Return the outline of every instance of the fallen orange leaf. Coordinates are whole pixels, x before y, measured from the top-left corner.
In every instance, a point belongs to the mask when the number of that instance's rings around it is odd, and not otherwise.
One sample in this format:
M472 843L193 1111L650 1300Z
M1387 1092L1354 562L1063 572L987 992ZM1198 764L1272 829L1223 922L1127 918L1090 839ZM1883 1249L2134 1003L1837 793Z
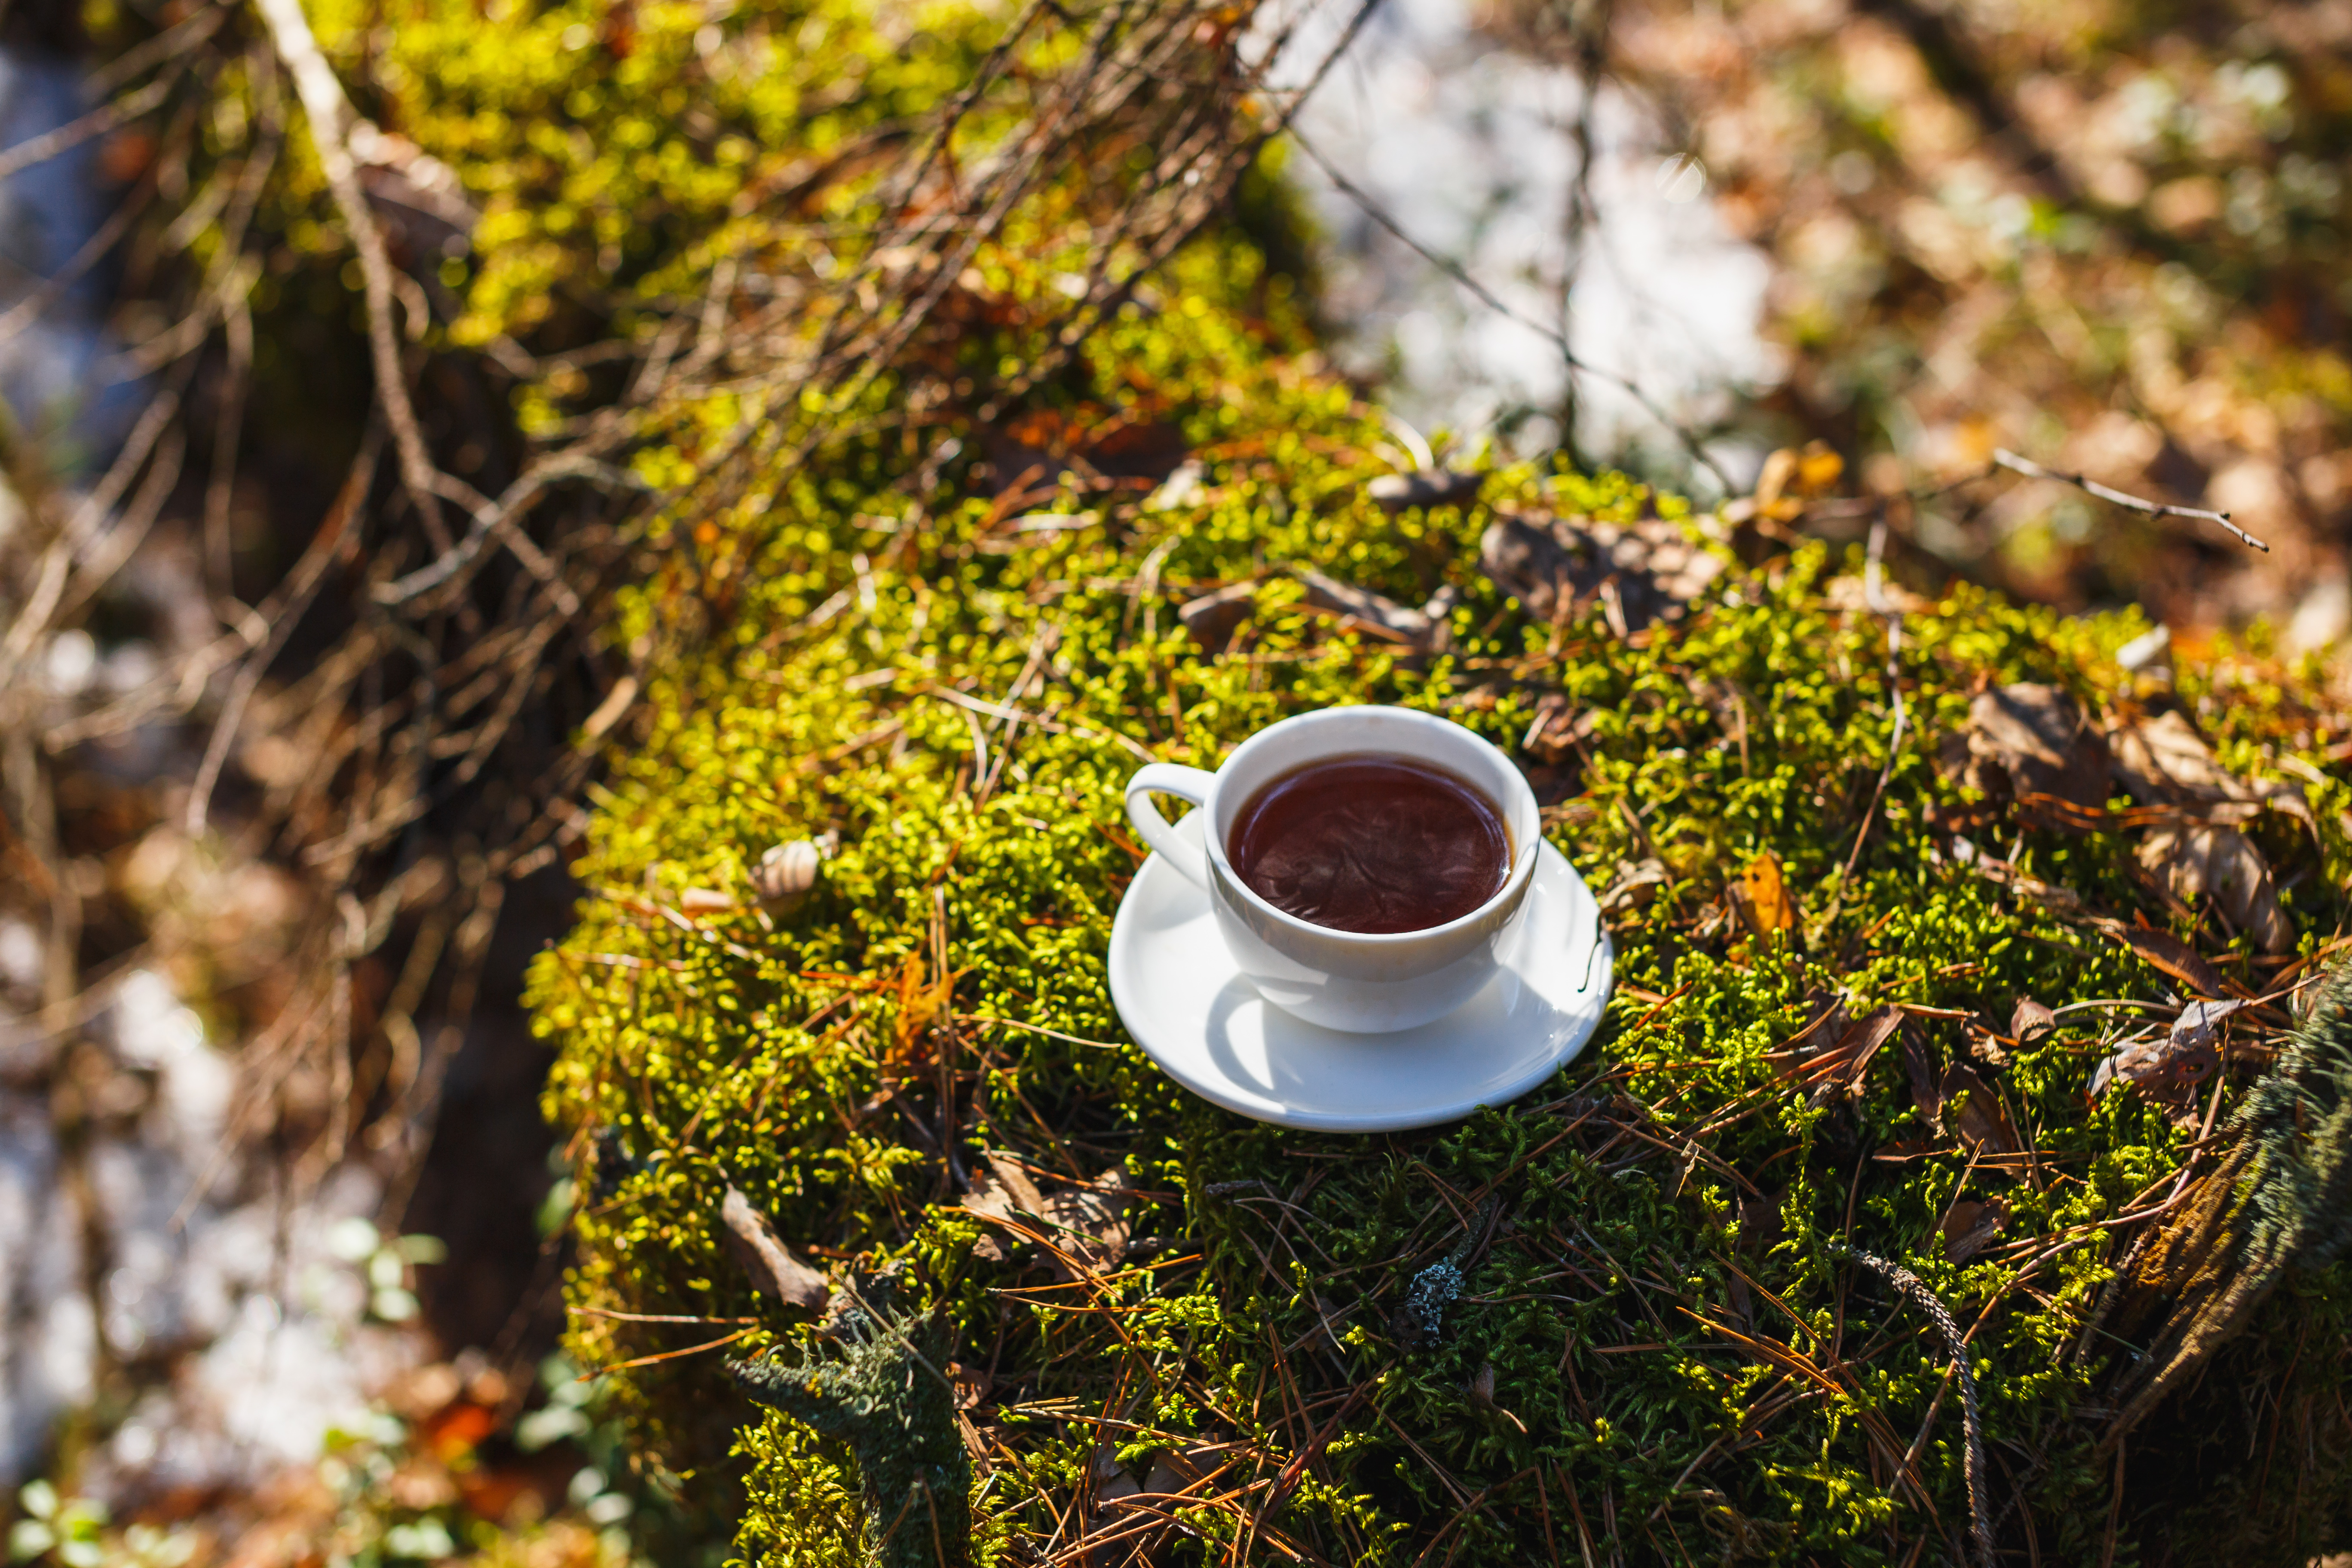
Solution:
M1759 936L1795 926L1796 911L1788 892L1779 859L1768 851L1757 857L1743 871L1736 895L1742 914Z

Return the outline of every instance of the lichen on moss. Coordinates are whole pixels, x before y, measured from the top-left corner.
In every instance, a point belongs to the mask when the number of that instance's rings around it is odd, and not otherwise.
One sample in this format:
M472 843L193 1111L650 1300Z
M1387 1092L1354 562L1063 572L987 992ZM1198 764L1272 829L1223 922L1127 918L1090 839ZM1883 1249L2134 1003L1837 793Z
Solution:
M899 1310L894 1279L887 1275L868 1281L826 1333L838 1353L793 1363L766 1359L732 1362L727 1370L746 1397L788 1415L821 1434L842 1437L853 1452L866 1496L861 1547L868 1559L887 1568L963 1568L970 1561L970 1463L954 1416L953 1386L945 1374L949 1338L936 1314Z

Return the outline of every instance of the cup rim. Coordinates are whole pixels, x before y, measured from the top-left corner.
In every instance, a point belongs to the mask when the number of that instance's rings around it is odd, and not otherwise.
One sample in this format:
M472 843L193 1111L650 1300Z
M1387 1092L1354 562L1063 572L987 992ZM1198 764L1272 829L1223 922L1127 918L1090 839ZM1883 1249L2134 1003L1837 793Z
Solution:
M1219 782L1209 801L1201 808L1202 848L1223 884L1284 929L1317 939L1379 948L1426 942L1465 930L1488 918L1498 905L1520 893L1534 873L1542 837L1531 784L1498 746L1456 721L1423 710L1381 704L1339 704L1292 715L1251 734L1219 763L1213 774ZM1289 726L1313 721L1332 721L1370 713L1400 716L1411 721L1437 726L1492 752L1527 805L1533 828L1523 843L1514 844L1511 868L1498 889L1473 910L1442 924L1397 932L1355 932L1307 921L1276 908L1248 886L1233 868L1216 816L1226 771L1265 739ZM1508 829L1514 803L1503 803Z

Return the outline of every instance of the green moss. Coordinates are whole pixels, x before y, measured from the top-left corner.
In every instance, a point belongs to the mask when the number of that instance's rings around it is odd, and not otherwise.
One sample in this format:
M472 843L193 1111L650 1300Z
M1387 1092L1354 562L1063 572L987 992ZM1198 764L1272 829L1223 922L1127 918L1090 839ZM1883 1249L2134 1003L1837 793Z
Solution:
M2111 652L2139 627L2125 618L2070 620L1962 588L1907 621L1901 672L1912 725L1857 858L1853 847L1893 731L1884 634L1820 548L1724 580L1687 623L1624 643L1595 614L1558 629L1531 626L1475 569L1475 538L1498 504L1630 516L1646 499L1623 482L1507 468L1471 510L1385 518L1362 497L1382 435L1370 414L1227 310L1246 257L1204 248L1090 346L1083 396L1174 421L1208 476L1204 497L1162 510L1074 489L1034 508L1098 523L1020 533L961 469L911 496L889 452L850 450L731 529L747 568L712 652L656 670L653 731L621 760L583 860L581 928L535 972L538 1016L562 1047L550 1112L664 1154L576 1219L575 1302L608 1310L737 1316L761 1306L719 1246L718 1196L741 1184L794 1246L905 1268L966 1365L992 1369L978 1534L985 1556L1128 1518L1095 1505L1108 1474L1204 1448L1231 1502L1189 1510L1176 1560L1305 1553L1347 1562L1595 1560L1904 1562L1922 1535L1958 1546L1969 1520L1957 1413L1938 1345L1885 1285L1843 1262L1840 1239L1904 1262L1974 1328L1996 1500L2021 1499L2048 1561L2090 1561L2103 1551L2113 1469L2091 1458L2100 1395L2126 1347L2074 1342L2116 1260L2101 1225L2179 1167L2193 1137L2134 1092L2084 1102L2096 1039L2073 1026L2018 1048L1996 1088L2041 1156L2034 1181L1992 1173L1932 1137L1913 1108L1902 1048L1882 1050L1852 1102L1814 1107L1780 1088L1764 1057L1817 1013L1816 994L1906 1006L1931 1071L1964 1054L1960 1015L2004 1024L2015 998L2159 997L2169 983L2123 947L2007 894L1955 860L1929 815L1965 805L1931 760L1983 682L2042 679L2109 703L2135 695ZM1522 1102L1417 1135L1321 1138L1244 1122L1191 1100L1124 1042L1103 978L1109 921L1135 865L1118 793L1141 754L1204 765L1264 723L1330 702L1391 701L1443 712L1514 749L1549 691L1594 715L1580 769L1545 818L1552 838L1596 886L1654 854L1671 879L1617 925L1620 987L1595 1049ZM761 1562L847 1562L850 1456L729 1403L713 1363L687 1359L628 1373L641 1431ZM1086 1289L981 1258L940 1141L966 1170L989 1148L1077 1179L1116 1160L1153 1196L1131 1229L1158 1242ZM1184 593L1297 562L1414 604L1453 584L1454 651L1421 668L1313 613L1276 580L1232 647L1204 655L1171 613ZM2298 1552L2343 1539L2344 1449L2317 1443L2212 1531L2226 1537L2257 1516ZM2326 744L2291 680L2273 669L2206 709L2231 764L2260 773ZM1997 847L2034 876L2118 911L2145 904L2127 836L2007 830ZM2315 787L2325 858L2284 894L2309 952L2341 921L2341 786ZM788 914L760 910L746 875L771 844L829 834L840 842L810 900ZM1801 918L1768 942L1724 919L1726 889L1763 853L1780 859ZM2276 1300L2254 1344L2293 1341L2340 1377L2344 1327L2321 1294ZM1937 1225L1955 1199L2002 1195L2011 1207L2004 1246L1961 1265L1945 1257ZM2176 1541L2177 1500L2132 1487L2117 1514L2117 1563ZM1396 1327L1414 1279L1454 1256L1465 1282L1425 1346ZM601 1363L675 1347L663 1330L583 1316L575 1348ZM2169 1448L2206 1487L2248 1472L2238 1422ZM685 582L647 584L627 630L651 633L685 612ZM2193 701L2260 671L2227 658L2183 683ZM688 887L735 894L734 913L676 916ZM1485 1203L1499 1215L1491 1242L1464 1256ZM787 1344L809 1333L769 1311L761 1336ZM2264 973L2241 946L2220 962L2242 980ZM1251 1511L1295 1463L1281 1506Z
M319 38L346 77L373 89L358 107L453 166L483 212L451 340L466 346L551 330L577 342L586 322L637 329L635 308L680 295L698 299L721 257L755 266L804 254L808 227L851 219L869 184L853 178L824 188L806 211L778 199L828 159L852 158L905 137L908 121L962 86L1003 22L985 6L952 3L865 4L850 0L759 0L717 11L687 3L617 5L596 0L478 5L468 0L329 0L314 8ZM1000 133L1018 93L983 100L960 135L973 147ZM324 188L313 167L297 188L317 198Z

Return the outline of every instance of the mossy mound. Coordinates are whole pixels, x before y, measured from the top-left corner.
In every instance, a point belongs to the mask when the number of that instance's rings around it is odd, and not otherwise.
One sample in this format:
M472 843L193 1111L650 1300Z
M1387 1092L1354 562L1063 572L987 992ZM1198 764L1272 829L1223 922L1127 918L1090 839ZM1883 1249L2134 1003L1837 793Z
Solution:
M1259 251L1227 233L1200 240L1082 335L1067 308L1097 263L1139 264L1123 196L1164 175L1149 136L1087 142L1103 167L1042 177L917 290L861 246L898 150L919 146L953 191L1125 15L1058 7L1019 49L997 50L1013 7L778 0L733 6L408 0L397 13L330 0L317 30L361 110L453 169L480 216L457 251L410 235L428 350L485 352L513 376L514 445L560 442L690 337L835 342L854 296L899 357L818 388L767 362L636 408L625 454L646 493L645 573L613 632L645 658L644 696L574 870L589 891L576 932L535 970L537 1018L561 1049L547 1109L578 1136L572 1350L609 1380L647 1470L674 1479L690 1527L761 1563L924 1552L860 1500L856 1445L929 1479L957 1471L935 1439L942 1379L971 1466L972 1549L991 1562L1916 1562L1963 1557L1973 1515L1947 1347L1857 1250L1907 1267L1958 1317L1982 1393L1989 1524L2005 1552L2053 1563L2281 1562L2352 1543L2346 1271L2300 1271L2121 1448L2100 1447L2139 1353L2108 1289L2284 1022L2273 1005L2231 1019L2235 1087L2191 1120L2132 1088L2085 1095L2116 1031L2106 1007L2012 1034L2013 1005L2160 1001L2192 948L2212 984L2269 997L2311 972L2346 920L2345 721L2258 649L2206 649L2169 689L2118 664L2132 619L2067 620L1964 589L1908 610L1890 684L1887 623L1825 549L1732 562L1679 617L1632 629L1620 599L1538 617L1480 571L1479 539L1502 511L1676 525L1681 509L1621 479L1503 468L1465 504L1385 512L1367 487L1405 463L1380 416L1320 372ZM1357 700L1426 707L1535 757L1554 841L1612 901L1619 985L1601 1035L1551 1084L1456 1125L1376 1139L1310 1136L1234 1119L1175 1089L1123 1037L1103 977L1110 918L1137 865L1118 794L1143 758L1202 763L1286 713ZM1936 761L1983 689L2024 680L2062 688L2090 712L2177 703L2241 777L2294 776L2312 817L2242 823L2279 878L2288 951L2268 954L2141 865L2149 826L2117 801L2062 813L1978 794ZM350 312L317 163L290 135L255 220L285 241L254 290L266 383L292 389L278 324ZM728 1245L730 1189L862 1306L847 1336L763 1295ZM226 158L288 128L282 84L237 62L198 135L192 189L228 191ZM1447 598L1442 651L1331 614L1293 567L1413 605ZM1836 1093L1788 1067L1835 1000L1851 1018L1902 1015ZM1245 616L1213 649L1176 617L1192 595L1251 582ZM765 1356L741 1385L808 1411L853 1383L825 1433L744 1398L722 1357ZM804 895L777 887L769 850L806 840L830 848ZM705 310L750 276L805 315ZM1187 26L1213 78L1241 11ZM186 226L207 268L234 250L213 217ZM933 1425L886 1452L895 1418Z
M595 1366L664 1356L710 1336L658 1314L743 1324L729 1352L823 1351L808 1314L766 1300L723 1245L721 1198L740 1187L794 1250L846 1282L894 1266L898 1291L941 1314L974 1466L975 1550L983 1560L1123 1562L1937 1561L1965 1556L1971 1516L1948 1354L1915 1310L1847 1249L1894 1258L1927 1281L1969 1334L2002 1548L2053 1562L2294 1562L2352 1541L2345 1274L2299 1274L2197 1384L2112 1451L2095 1447L2131 1344L2086 1331L2107 1280L2201 1131L2136 1088L2086 1098L2110 1010L2011 1036L2016 1001L2162 1000L2178 984L2116 933L2144 916L2253 993L2302 973L2344 922L2348 790L2320 767L2336 736L2301 685L2252 651L2219 649L2168 691L2115 662L2133 618L2066 619L1959 587L1902 618L1906 740L1892 760L1887 626L1821 546L1724 572L1679 620L1621 636L1607 604L1539 625L1478 570L1478 537L1500 508L1622 521L1676 510L1622 481L1504 468L1468 506L1385 514L1365 490L1395 459L1378 417L1232 306L1252 278L1245 250L1202 248L1097 340L1050 426L1079 458L1102 430L1150 431L1199 465L1197 486L1063 477L1016 500L971 454L918 478L917 455L871 449L727 527L742 572L712 647L652 672L653 730L619 764L577 873L591 890L575 935L536 970L537 1016L562 1050L548 1110L583 1135L572 1348ZM1276 718L1335 702L1389 701L1445 713L1515 752L1555 693L1577 734L1541 768L1549 835L1598 890L1649 859L1664 879L1613 912L1619 988L1595 1045L1549 1086L1456 1125L1378 1138L1303 1135L1233 1118L1178 1090L1124 1039L1104 979L1111 915L1137 865L1118 793L1142 756L1202 764ZM2295 949L2272 957L2152 889L2126 807L2063 824L1966 788L1935 761L1986 687L2031 679L2117 713L2177 700L2242 775L2296 774L2319 826L2259 822ZM648 1450L750 1562L851 1563L862 1528L848 1449L741 1400L711 1353L649 1361L614 1377ZM1846 1094L1812 1095L1771 1060L1832 999L1903 1017ZM1431 658L1312 605L1285 567L1308 567L1408 605L1453 588L1450 648ZM1055 1232L1028 1202L975 1215L994 1159L1049 1194L1130 1184L1119 1221ZM761 902L754 874L771 847L804 838L835 846L804 900ZM1243 628L1212 654L1176 618L1191 595L1257 580ZM1450 1258L1463 1287L1434 1324L1400 1315L1418 1275ZM632 633L702 608L683 577L643 589ZM2006 1210L1998 1240L1955 1262L1959 1202ZM1969 1093L2031 1151L2021 1161L1967 1127ZM1755 910L1774 866L1789 919Z

